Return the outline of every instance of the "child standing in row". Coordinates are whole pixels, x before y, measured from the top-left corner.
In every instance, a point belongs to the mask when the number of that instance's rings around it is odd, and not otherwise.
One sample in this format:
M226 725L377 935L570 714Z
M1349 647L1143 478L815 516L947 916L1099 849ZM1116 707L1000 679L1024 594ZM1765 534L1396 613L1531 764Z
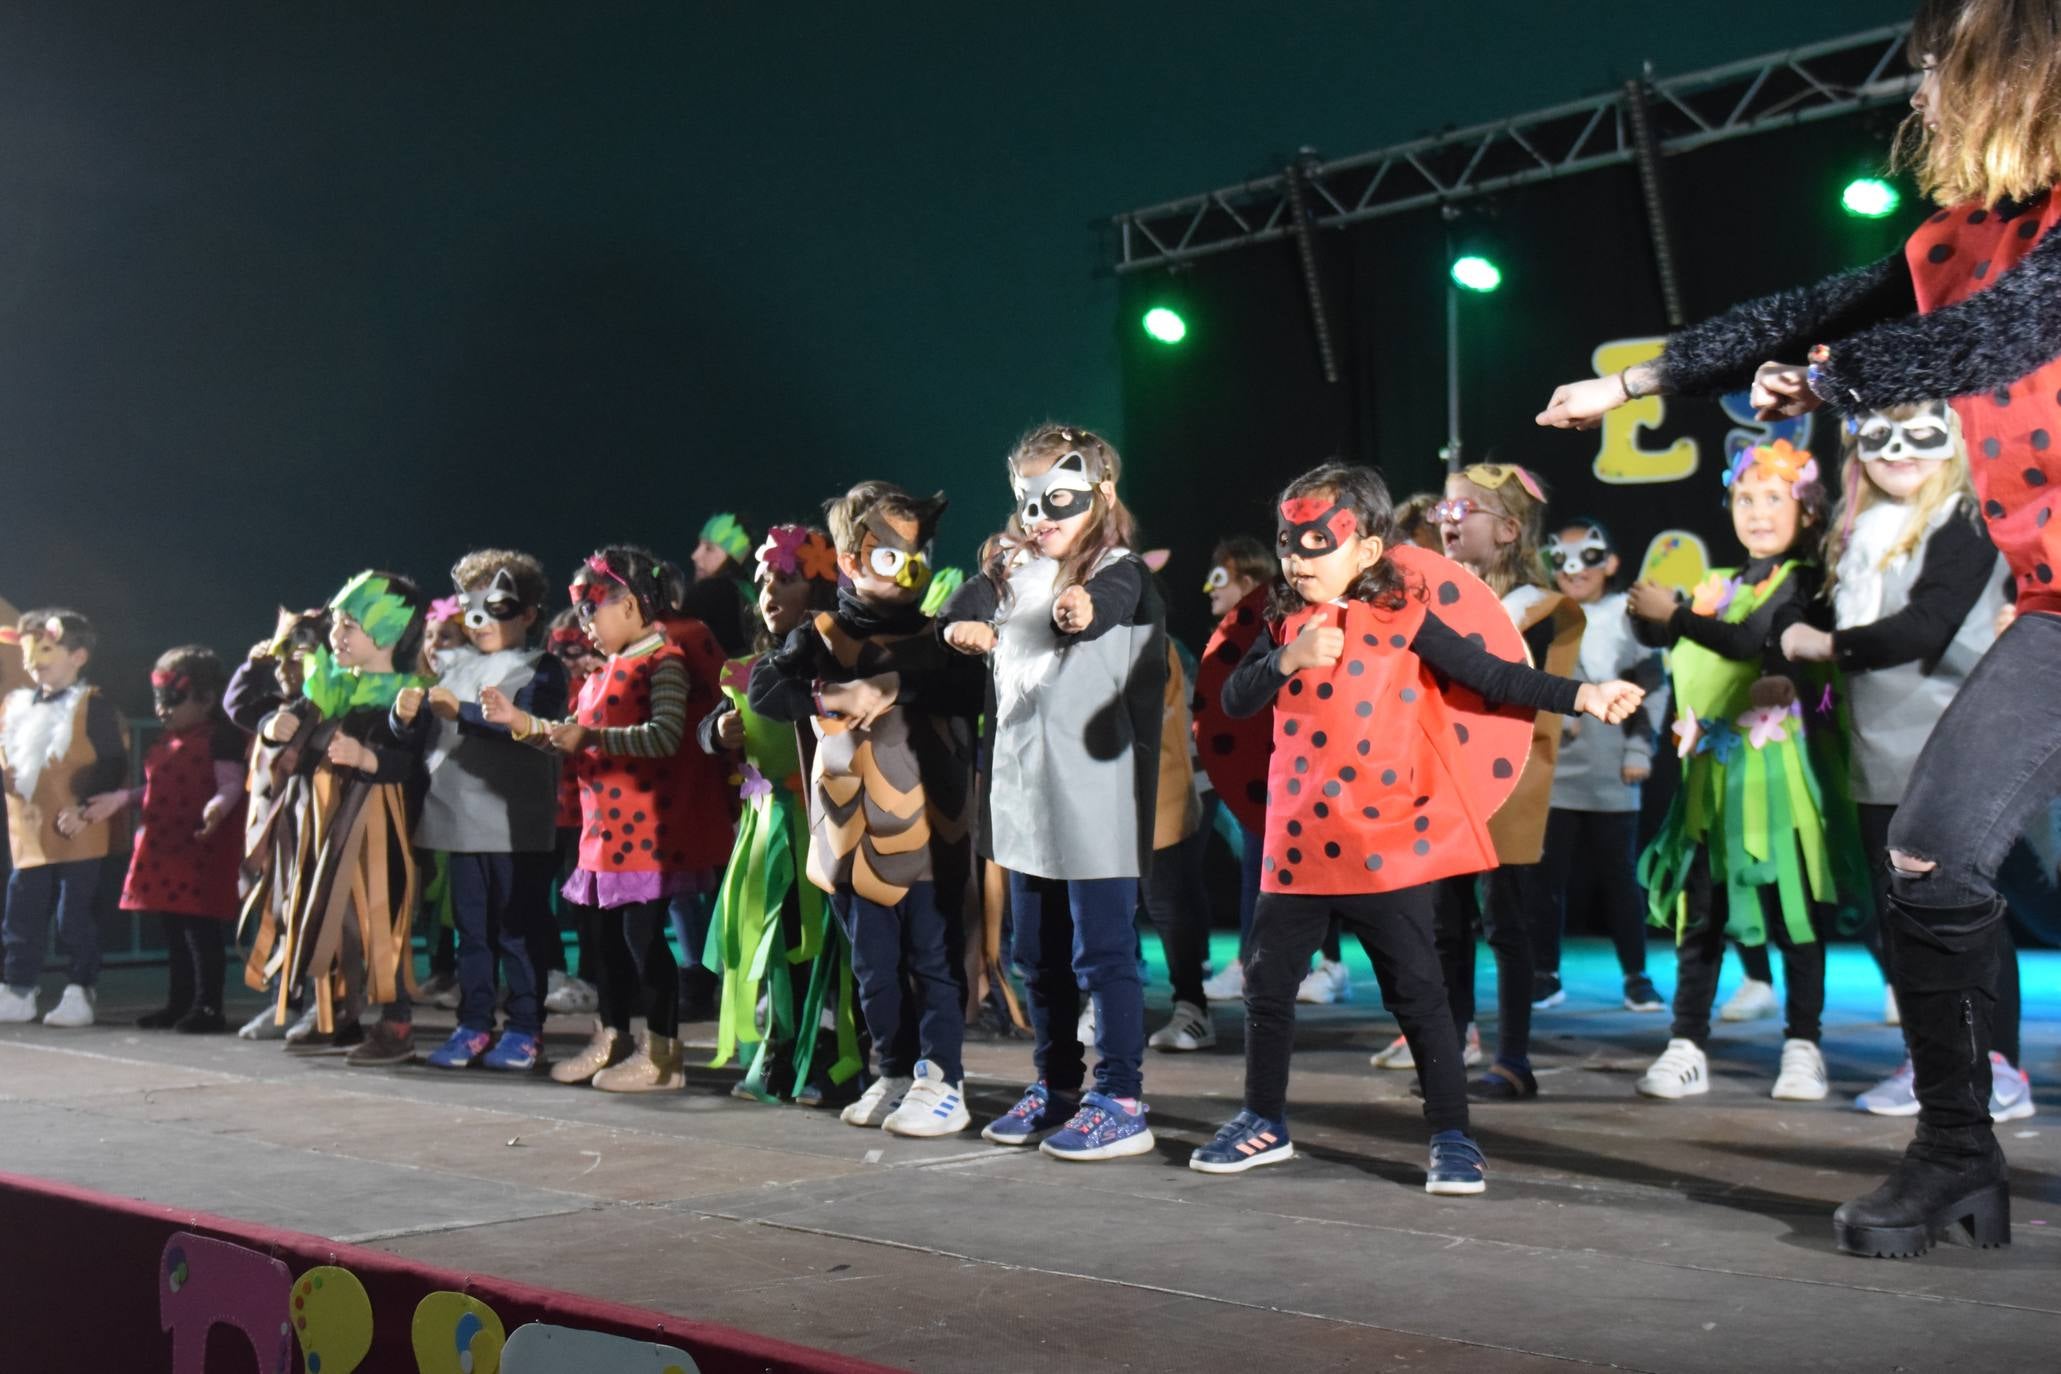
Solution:
M1040 1145L1052 1157L1087 1162L1140 1154L1153 1148L1142 1091L1144 1010L1133 923L1141 877L1151 861L1166 664L1163 608L1144 564L1133 552L1136 524L1117 493L1121 460L1105 439L1077 426L1044 425L1023 436L1007 459L1017 509L984 558L983 575L968 582L944 611L947 642L963 653L991 655L993 745L981 833L994 861L1007 871L1016 960L1029 994L1038 1081L982 1135L996 1144ZM1095 1014L1096 1088L1083 1094L1086 1055L1077 1030L1084 990Z
M0 1023L33 1021L37 1016L37 990L53 916L68 959L68 978L59 1004L42 1018L45 1025L70 1028L92 1026L100 954L94 902L110 840L109 822L120 800L93 802L116 787L126 772L127 734L116 711L82 675L98 639L86 617L66 609L43 609L23 614L18 625L21 659L33 684L11 692L0 709L0 782L4 782L12 869L7 886L4 922L4 976L0 976Z
M415 843L441 854L457 940L458 1024L445 1044L426 1057L434 1068L464 1068L477 1061L489 1068L526 1073L538 1063L543 1017L539 974L531 959L531 943L550 922L549 890L554 868L557 761L488 716L488 709L550 719L564 714L566 678L557 658L530 645L547 587L541 565L527 554L489 548L469 553L452 568L451 578L462 604L463 643L440 653L437 686L404 690L396 700L392 723L395 733L424 747L429 783ZM507 990L505 1032L494 1039L497 964Z
M121 901L122 910L158 915L166 936L170 983L167 1005L138 1019L138 1026L194 1034L223 1031L224 933L238 916L248 738L227 719L220 706L228 678L219 657L202 646L183 646L161 654L151 674L154 711L163 729L145 757L143 786L115 794L120 804L139 807L139 823Z
M1669 1044L1635 1086L1642 1096L1671 1099L1707 1093L1710 1016L1728 931L1749 946L1773 941L1784 952L1788 1021L1773 1098L1794 1101L1822 1100L1828 1090L1820 1040L1824 992L1824 953L1813 923L1812 903L1831 903L1837 895L1823 820L1822 794L1803 740L1803 691L1775 644L1782 615L1807 605L1819 586L1819 572L1803 553L1824 521L1825 497L1815 460L1780 438L1770 445L1742 448L1724 475L1735 532L1749 559L1737 570L1714 570L1686 605L1671 588L1644 581L1631 588L1630 605L1645 643L1670 648L1683 779L1660 832L1640 860L1653 921L1677 932L1677 977Z
M1665 718L1667 694L1660 653L1638 642L1627 607L1627 594L1611 586L1622 564L1607 528L1598 519L1577 519L1548 538L1545 557L1560 592L1586 612L1576 674L1580 681L1631 680L1647 690L1644 706L1617 729L1602 729L1572 719L1565 724L1554 770L1550 812L1541 866L1543 900L1533 909L1535 958L1534 1009L1550 1009L1566 1000L1559 973L1562 940L1571 897L1592 897L1602 911L1621 969L1624 1008L1639 1012L1659 1011L1664 1005L1646 972L1646 906L1635 875L1642 785L1650 777L1658 726Z
M946 498L919 499L887 482L868 480L829 504L827 518L844 581L834 611L818 611L752 667L749 705L770 720L807 722L799 738L811 788L807 875L829 898L851 947L859 1004L873 1041L878 1076L840 1118L847 1124L911 1136L951 1135L971 1124L963 1089L964 988L961 944L972 890L973 718L980 708L980 672L942 649L921 603L930 578L927 556Z
M1296 479L1279 498L1283 580L1271 603L1269 621L1224 689L1224 710L1238 717L1273 711L1275 746L1270 772L1263 885L1246 972L1247 1056L1245 1108L1190 1158L1198 1172L1232 1173L1293 1158L1285 1110L1297 984L1333 918L1343 919L1359 934L1417 1065L1431 1138L1427 1191L1440 1195L1484 1192L1485 1160L1468 1133L1468 1094L1434 934L1432 885L1441 879L1481 871L1495 862L1486 819L1517 782L1535 709L1621 720L1641 697L1630 683L1575 684L1496 656L1470 639L1520 655L1522 641L1490 592L1462 568L1413 546L1392 546L1393 512L1385 484L1372 469L1331 464ZM1490 710L1482 698L1512 704Z

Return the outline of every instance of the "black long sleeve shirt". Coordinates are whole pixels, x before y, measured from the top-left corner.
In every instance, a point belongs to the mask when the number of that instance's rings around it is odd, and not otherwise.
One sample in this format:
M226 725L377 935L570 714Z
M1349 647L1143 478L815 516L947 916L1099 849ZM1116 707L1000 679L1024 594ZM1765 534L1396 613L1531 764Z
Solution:
M1528 707L1537 711L1562 714L1574 713L1580 684L1497 656L1456 632L1436 615L1428 612L1408 647L1430 667L1482 695L1488 701ZM1250 717L1266 710L1290 676L1278 667L1283 647L1274 640L1272 627L1265 624L1223 687L1221 703L1226 714L1234 718Z
M1821 599L1812 607L1809 622L1832 633L1835 661L1848 672L1872 671L1915 661L1930 667L1943 656L1997 570L1997 552L1983 528L1971 518L1954 518L1941 525L1924 543L1919 574L1912 584L1907 604L1900 610L1868 624L1840 629L1832 627L1832 607Z

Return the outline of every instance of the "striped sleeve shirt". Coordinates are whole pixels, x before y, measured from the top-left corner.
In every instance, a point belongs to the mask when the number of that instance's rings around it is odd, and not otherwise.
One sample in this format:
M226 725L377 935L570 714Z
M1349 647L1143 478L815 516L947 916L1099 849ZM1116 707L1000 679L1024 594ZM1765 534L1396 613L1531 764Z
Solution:
M651 675L650 719L635 726L602 728L594 732L600 752L607 755L655 758L672 756L678 751L685 729L689 684L685 667L676 658L657 664Z

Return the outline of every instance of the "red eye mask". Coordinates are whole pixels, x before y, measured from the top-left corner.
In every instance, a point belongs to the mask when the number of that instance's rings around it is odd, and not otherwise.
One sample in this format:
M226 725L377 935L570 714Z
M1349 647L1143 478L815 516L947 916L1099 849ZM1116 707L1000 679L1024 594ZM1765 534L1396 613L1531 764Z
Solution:
M1279 508L1277 547L1282 556L1294 554L1306 557L1319 557L1335 551L1343 541L1358 532L1357 514L1334 500L1321 497L1302 497L1284 501Z

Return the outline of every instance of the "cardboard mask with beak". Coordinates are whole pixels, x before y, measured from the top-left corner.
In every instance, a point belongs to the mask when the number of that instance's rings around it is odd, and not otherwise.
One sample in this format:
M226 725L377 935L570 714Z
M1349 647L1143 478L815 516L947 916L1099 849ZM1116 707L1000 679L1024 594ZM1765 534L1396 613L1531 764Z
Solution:
M927 558L937 525L950 501L940 492L926 501L915 502L913 521L905 515L898 521L877 505L858 521L863 532L858 553L859 562L871 575L921 594L933 577Z

